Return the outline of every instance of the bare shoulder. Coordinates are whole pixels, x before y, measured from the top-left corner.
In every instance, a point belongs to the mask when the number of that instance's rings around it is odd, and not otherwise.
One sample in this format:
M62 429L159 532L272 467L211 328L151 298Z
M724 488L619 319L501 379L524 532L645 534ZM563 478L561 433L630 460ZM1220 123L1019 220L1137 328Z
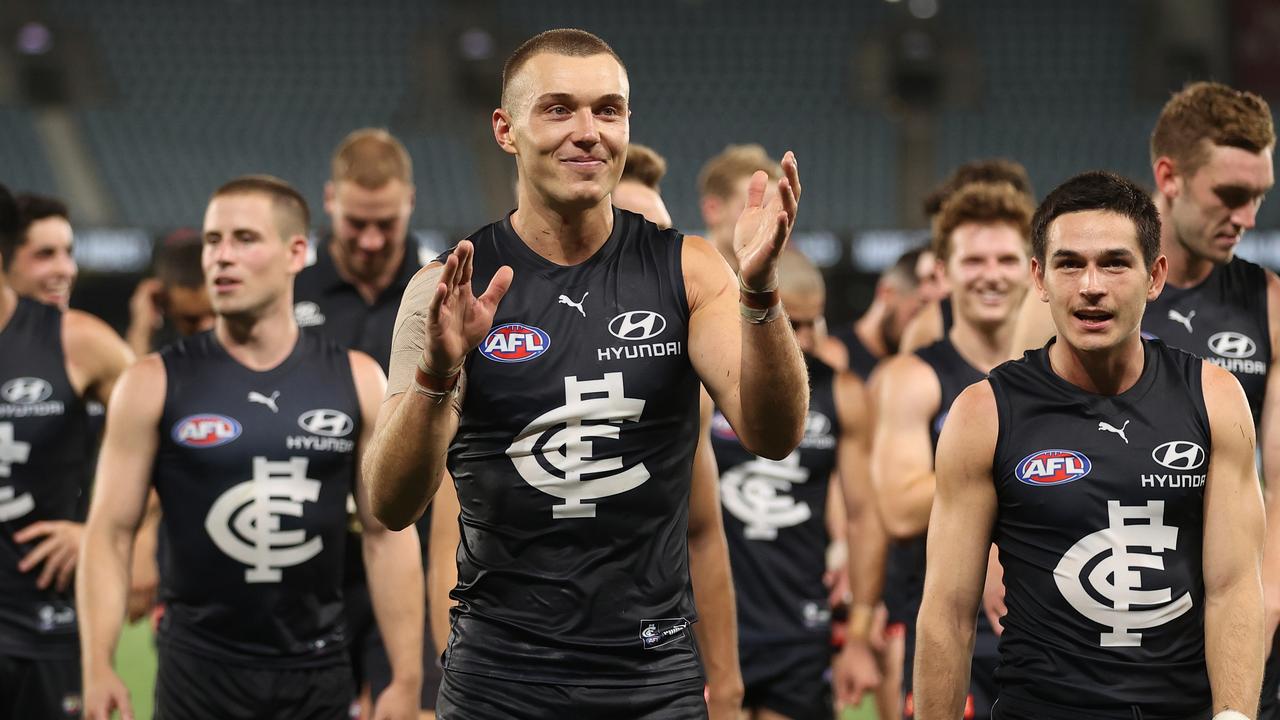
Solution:
M70 309L64 313L62 334L64 347L69 355L82 355L82 359L90 359L87 354L108 353L129 353L127 345L106 322L91 314L80 310Z
M1220 423L1244 425L1247 419L1251 438L1254 432L1251 413L1245 393L1237 378L1230 372L1210 362L1202 362L1202 392L1211 427L1216 429Z
M734 289L735 281L732 269L716 249L704 238L694 235L685 235L681 250L682 271L685 281L690 310L694 311L715 298Z
M348 350L348 355L353 374L357 382L366 381L385 380L385 376L380 365L369 355L359 350Z
M994 392L989 381L984 380L970 386L960 393L951 406L938 443L937 460L940 469L950 462L969 467L990 467L993 463L999 424L997 405Z
M158 353L150 353L133 363L121 374L112 394L110 409L111 415L139 413L145 417L158 418L163 407L167 386L167 376L162 358Z
M907 325L904 330L900 344L900 353L907 354L917 349L928 346L942 337L944 331L941 304L936 300L925 305Z
M876 372L875 384L879 398L883 401L891 400L893 404L918 406L928 404L935 405L941 402L941 386L936 374L928 364L915 354L898 354L881 363Z
M834 392L837 412L842 424L852 429L862 426L866 422L868 403L867 390L864 384L856 374L847 370L838 370L835 375Z
M1270 330L1270 338L1273 349L1272 363L1278 362L1276 350L1280 350L1280 276L1270 269L1265 269L1268 322Z

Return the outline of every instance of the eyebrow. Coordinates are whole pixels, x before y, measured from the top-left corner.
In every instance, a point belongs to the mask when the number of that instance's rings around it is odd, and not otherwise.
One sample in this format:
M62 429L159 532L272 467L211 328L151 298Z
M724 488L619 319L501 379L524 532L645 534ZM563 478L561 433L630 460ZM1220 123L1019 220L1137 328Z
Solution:
M568 93L558 92L556 93L546 93L540 96L536 99L535 104L543 104L548 102L563 103L574 103L577 99L574 94ZM627 101L625 96L617 93L610 93L599 97L591 104L602 103L612 103L625 105Z
M1110 248L1099 252L1097 256L1099 260L1122 258L1133 258L1138 256L1132 249L1126 248ZM1057 249L1050 257L1050 259L1083 259L1084 255L1076 251L1063 249Z
M1224 183L1212 186L1212 189L1215 193L1236 191L1246 193L1253 197L1264 195L1269 192L1272 186L1255 186L1239 183Z

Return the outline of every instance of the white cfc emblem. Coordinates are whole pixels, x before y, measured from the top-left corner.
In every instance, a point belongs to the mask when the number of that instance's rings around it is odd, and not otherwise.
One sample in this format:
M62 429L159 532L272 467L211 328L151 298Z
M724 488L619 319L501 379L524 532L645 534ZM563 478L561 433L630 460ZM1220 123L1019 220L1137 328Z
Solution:
M282 576L281 568L298 565L316 556L324 548L321 537L306 538L304 529L280 531L281 514L300 518L303 514L303 503L317 501L322 483L306 477L308 459L292 458L287 461L269 461L264 457L253 457L253 479L234 486L221 495L212 505L205 521L205 528L219 549L235 560L249 566L244 579L249 583L279 582Z
M724 473L721 480L722 502L726 509L745 524L744 537L754 540L775 540L779 529L801 524L812 516L808 503L798 503L788 494L793 484L805 483L809 478L809 470L800 465L800 453L796 450L782 460L776 461L760 458L739 465Z
M0 478L12 477L12 464L21 464L29 461L30 443L15 440L13 422L0 423ZM15 497L16 490L9 486L0 486L0 522L5 522L19 518L31 512L35 506L34 499L28 492Z
M1123 506L1117 501L1108 501L1109 527L1084 537L1065 554L1054 570L1055 581L1063 597L1085 617L1112 630L1100 634L1100 647L1140 647L1143 634L1134 631L1161 626L1186 613L1194 604L1189 592L1174 600L1171 589L1141 590L1140 569L1164 570L1163 558L1152 554L1176 549L1178 528L1163 525L1164 501L1149 501L1145 505ZM1133 551L1140 548L1150 549L1151 553ZM1093 560L1101 556L1102 560L1093 565ZM1110 605L1101 602L1098 597L1108 600Z
M624 470L622 457L596 458L592 439L617 439L621 422L638 422L645 407L645 400L625 397L623 373L605 373L602 379L581 381L575 376L565 377L565 404L538 416L518 434L506 452L524 481L542 492L565 500L565 504L552 506L552 517L556 519L596 517L596 506L582 501L607 497L628 491L644 483L650 475L642 463Z

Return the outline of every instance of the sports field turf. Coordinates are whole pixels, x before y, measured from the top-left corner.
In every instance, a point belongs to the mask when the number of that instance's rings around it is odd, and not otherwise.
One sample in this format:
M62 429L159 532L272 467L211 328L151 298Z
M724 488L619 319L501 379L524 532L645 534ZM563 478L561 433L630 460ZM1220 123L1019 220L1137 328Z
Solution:
M152 696L156 659L151 633L147 622L124 627L117 653L117 666L120 675L129 689L137 720L150 720L152 715ZM840 720L875 720L872 703L868 700L856 711L847 711Z

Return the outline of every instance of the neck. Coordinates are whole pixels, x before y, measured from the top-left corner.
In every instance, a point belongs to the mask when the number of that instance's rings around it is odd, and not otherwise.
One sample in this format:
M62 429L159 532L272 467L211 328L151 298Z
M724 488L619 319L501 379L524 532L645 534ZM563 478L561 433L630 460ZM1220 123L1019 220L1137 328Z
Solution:
M518 209L511 215L511 223L517 234L531 249L552 262L562 265L576 265L590 258L607 240L613 230L614 215L612 206L608 199L589 208L557 210L534 200L522 184Z
M874 301L865 313L854 322L853 327L855 335L873 356L883 359L888 353L888 348L880 329L883 325L886 310L883 304L878 301Z
M361 278L352 273L344 256L337 248L337 239L330 242L328 251L340 278L355 287L366 303L372 304L385 290L391 286L398 274L406 251L404 242L394 251L384 269L375 278Z
M1049 347L1049 361L1054 372L1068 382L1088 392L1104 395L1117 395L1126 391L1136 384L1144 369L1144 352L1140 334L1135 332L1119 346L1086 353L1058 339Z
M291 292L288 297L275 302L260 314L246 313L234 315L218 315L215 324L215 336L230 356L238 362L254 371L265 371L278 366L292 351L298 339L299 331L292 312Z
M1214 270L1214 264L1211 260L1192 254L1179 239L1172 217L1171 203L1162 195L1157 195L1156 202L1161 219L1161 252L1166 256L1168 264L1167 283L1180 288L1190 287L1199 284Z
M7 285L0 283L0 331L5 328L15 311L18 300L16 292Z
M1016 318L1016 313L998 325L984 326L976 324L957 313L949 338L959 354L974 367L985 374L1009 358Z

